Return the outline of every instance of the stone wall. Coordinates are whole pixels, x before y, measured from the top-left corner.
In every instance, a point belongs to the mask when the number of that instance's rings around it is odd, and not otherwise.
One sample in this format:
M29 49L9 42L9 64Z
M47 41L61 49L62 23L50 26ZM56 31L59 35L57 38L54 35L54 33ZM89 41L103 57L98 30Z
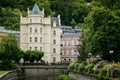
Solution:
M53 74L66 74L67 72L67 67L65 66L23 66L25 67L21 67L20 66L21 70L25 76L30 75L40 75L43 74L41 75L46 74L44 75Z
M17 79L18 77L17 78L18 74L17 76L17 71L11 71L9 72L8 72L4 74L1 76L0 75L0 80L8 80Z
M71 77L75 78L77 80L98 80L98 78L94 76L91 76L86 74L82 74L75 72L69 72L68 76L69 75Z

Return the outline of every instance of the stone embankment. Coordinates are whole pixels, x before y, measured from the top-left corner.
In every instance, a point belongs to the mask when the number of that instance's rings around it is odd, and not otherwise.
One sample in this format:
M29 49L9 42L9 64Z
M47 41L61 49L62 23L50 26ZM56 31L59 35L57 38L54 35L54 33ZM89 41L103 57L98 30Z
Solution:
M14 71L10 71L0 76L0 80L11 80L19 78L18 77L17 71L16 70Z

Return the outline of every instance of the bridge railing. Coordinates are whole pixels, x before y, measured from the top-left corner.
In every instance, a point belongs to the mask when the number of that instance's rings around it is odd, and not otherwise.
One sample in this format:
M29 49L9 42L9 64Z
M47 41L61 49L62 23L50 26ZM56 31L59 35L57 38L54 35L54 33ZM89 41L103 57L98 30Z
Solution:
M47 66L50 65L48 66L55 65L64 65L68 66L70 64L66 62L65 63L63 62L60 62L56 63L24 63L19 65L42 65Z

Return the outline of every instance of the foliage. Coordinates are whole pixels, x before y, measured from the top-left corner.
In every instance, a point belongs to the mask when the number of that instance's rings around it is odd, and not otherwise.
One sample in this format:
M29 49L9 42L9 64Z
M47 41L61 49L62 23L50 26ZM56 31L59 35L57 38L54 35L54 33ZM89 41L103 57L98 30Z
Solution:
M74 23L73 25L73 20L75 21L76 25L79 23L83 23L84 21L84 19L87 15L90 10L90 6L88 6L85 0L65 0L67 1L63 0L29 0L31 1L27 0L1 0L0 3L0 23L3 27L4 25L6 29L19 30L19 17L20 13L27 15L26 14L27 8L31 8L29 9L31 10L34 4L37 3L40 8L40 10L45 9L45 16L57 16L59 13L61 16L61 21L63 25L72 25L74 27L75 25ZM86 0L89 1L91 0ZM72 24L71 23L72 21Z
M86 71L85 66L81 65L83 66L79 66L78 68L78 72L83 73L87 72Z
M68 70L72 71L74 68L75 62L71 62L68 67Z
M15 69L16 67L16 62L18 62L21 56L21 52L19 48L18 49L17 41L15 37L15 35L11 34L9 34L5 36L1 36L0 40L1 38L0 47L0 69L9 69L7 70L11 69Z
M5 8L1 8L1 12L0 23L5 26L6 29L13 30L19 30L19 20L20 10L18 9Z
M120 69L117 65L113 64L108 64L106 65L100 70L99 75L100 78L104 77L108 78L112 78L110 77L115 78L120 78Z
M94 73L93 69L95 65L93 64L89 64L84 68L86 68L86 72L90 74L93 74Z
M26 60L24 61L29 61L30 59L30 62L34 62L34 60L39 61L40 61L44 54L43 52L39 51L35 50L37 51L33 51L29 50L25 52L23 58Z
M1 36L0 49L0 56L1 56L0 60L13 60L18 61L20 53L20 49L18 48L17 41L15 37L15 35L11 34L6 35L8 36Z
M77 71L78 72L82 73L86 73L86 68L84 67L88 64L82 63L80 63L78 68Z
M15 62L11 60L2 60L0 64L0 69L3 70L12 70L17 68L17 66Z
M82 63L74 63L74 66L72 63L72 69L69 69L69 71L73 71L78 72L83 74L87 74L92 75L90 74L98 76L100 80L107 79L112 79L110 78L116 79L114 80L120 79L120 63L114 63L116 62L111 63L106 61L101 61L95 64L95 63L88 64Z
M79 54L78 61L86 61L86 60L88 56L86 48L84 41L83 40L82 44L79 45L78 50Z
M117 5L120 1L115 1L115 4L114 2L112 3L108 3L112 1L113 0L94 0L93 2L91 11L88 15L85 20L85 24L87 24L86 28L85 26L86 33L85 31L84 39L86 44L85 44L87 51L93 53L93 55L97 55L98 54L100 55L102 59L110 61L114 61L116 62L120 61L120 52L119 48L120 49L119 45L120 41L120 26L119 28L120 24L120 15L117 14L120 13L120 12L117 7L120 7ZM113 50L114 52L114 54L110 54L109 51L110 51ZM115 8L116 10L113 9ZM109 6L110 5L112 6Z
M100 69L105 65L108 63L106 61L102 61L98 63L94 66L93 71L94 69L94 73L99 73Z
M58 80L75 80L75 79L66 75L59 75Z

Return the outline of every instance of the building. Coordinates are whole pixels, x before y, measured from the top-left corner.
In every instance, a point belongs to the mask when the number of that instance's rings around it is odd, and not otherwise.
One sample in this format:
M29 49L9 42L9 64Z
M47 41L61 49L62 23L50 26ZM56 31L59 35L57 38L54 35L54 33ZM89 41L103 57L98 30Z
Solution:
M76 61L78 57L78 54L77 47L80 43L79 39L80 39L81 34L82 36L82 30L78 29L73 29L72 27L68 26L61 26L62 31L61 36L61 61L63 62L67 62Z
M19 46L20 42L20 32L19 31L9 30L4 29L4 27L0 27L0 37L3 36L7 36L9 34L14 34L16 38L18 46L19 48L20 44Z
M29 8L27 13L28 13L27 17L23 17L21 13L20 18L20 48L25 51L28 50L39 50L44 52L44 55L43 60L46 62L50 62L48 63L55 62L60 62L60 34L61 30L60 26L61 26L60 20L60 16L58 14L58 17L45 17L44 14L44 9L42 10L41 11L36 3L31 11L30 12Z

